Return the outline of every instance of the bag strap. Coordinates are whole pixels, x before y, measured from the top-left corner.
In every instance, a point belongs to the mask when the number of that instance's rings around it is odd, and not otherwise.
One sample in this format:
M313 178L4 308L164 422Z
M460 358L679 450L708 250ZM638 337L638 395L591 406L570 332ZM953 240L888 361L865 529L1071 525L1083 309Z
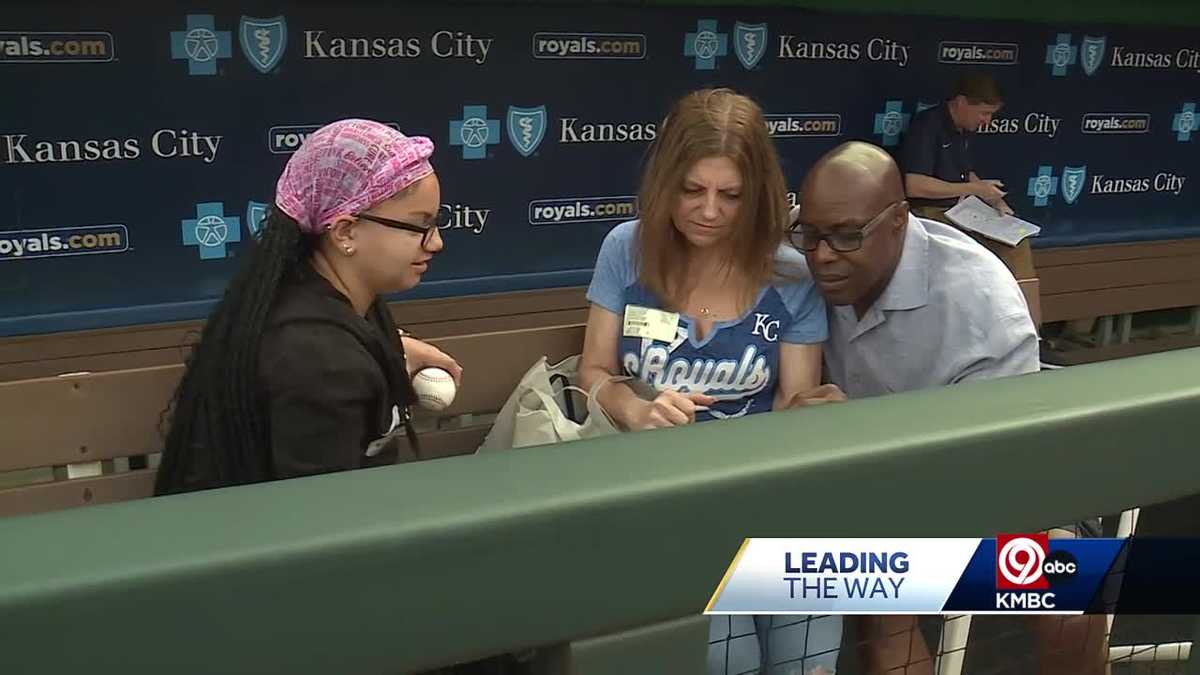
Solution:
M552 410L556 411L560 414L549 413L549 418L551 425L553 425L556 435L561 439L570 439L574 430L569 427L563 426L565 422L578 426L580 423L566 417L554 396L541 389L535 388L531 388L527 393L532 395L538 399L548 412Z
M581 420L577 418L573 398L566 394L570 392L577 392L585 397L589 404L589 410L594 402L596 408L611 418L595 398L603 386L612 382L620 382L632 380L632 376L622 375L609 375L594 383L589 391L577 386L569 384L567 378L560 374L555 374L549 378L551 385L556 385L560 381L564 384L552 392L555 397L561 396L564 403L562 407L565 416L576 424L582 424Z
M548 378L551 386L555 386L558 381L561 381L562 385L561 393L572 389L580 391L586 396L587 393L569 384L569 380L563 373L555 373ZM564 404L563 408L568 418L577 423L579 422L572 397L568 396L563 397Z
M600 389L609 383L629 381L635 379L631 376L619 376L609 375L593 384L590 391L587 395L588 401L589 414L594 414L593 409L603 415L613 427L617 426L613 420L612 416L600 404L597 397Z
M613 375L609 375L593 384L591 390L587 394L589 398L595 398L602 387L610 383L617 382L623 382L635 379L631 376L625 375L619 376Z

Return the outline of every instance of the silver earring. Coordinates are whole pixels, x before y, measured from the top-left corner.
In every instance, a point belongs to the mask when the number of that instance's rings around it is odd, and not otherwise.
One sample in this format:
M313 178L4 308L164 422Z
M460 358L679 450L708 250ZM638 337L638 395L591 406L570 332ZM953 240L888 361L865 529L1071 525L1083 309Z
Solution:
M353 255L354 253L354 248L348 245L344 246L344 251L347 256Z

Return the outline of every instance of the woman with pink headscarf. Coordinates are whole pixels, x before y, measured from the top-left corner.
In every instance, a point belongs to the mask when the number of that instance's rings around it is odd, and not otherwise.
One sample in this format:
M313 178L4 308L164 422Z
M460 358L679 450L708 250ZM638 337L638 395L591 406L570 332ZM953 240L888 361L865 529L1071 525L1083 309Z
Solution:
M452 358L427 343L400 335L381 296L415 287L443 244L438 230L449 218L441 205L440 185L429 161L434 146L428 138L410 137L373 120L349 119L329 124L311 135L289 161L277 183L275 202L248 258L208 320L172 404L169 429L156 484L156 494L167 494L394 463L399 457L398 431L406 432L415 450L415 439L408 418L408 406L415 401L410 375L423 367L440 366L459 379L462 370Z

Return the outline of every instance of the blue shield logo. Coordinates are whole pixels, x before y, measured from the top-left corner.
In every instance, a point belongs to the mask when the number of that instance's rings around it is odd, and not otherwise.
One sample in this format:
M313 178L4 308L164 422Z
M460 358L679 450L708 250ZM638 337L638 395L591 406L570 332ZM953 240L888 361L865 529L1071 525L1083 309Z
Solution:
M265 203L250 201L247 208L246 215L246 224L252 236L257 239L263 227L269 205Z
M1040 165L1037 174L1028 180L1027 195L1033 198L1034 207L1043 207L1048 205L1051 196L1057 194L1058 179L1054 176L1051 165Z
M748 70L753 69L763 57L767 46L767 24L746 24L739 21L735 25L733 36L735 44L735 55L744 68Z
M1196 111L1196 105L1193 101L1184 105L1179 113L1174 115L1173 122L1171 130L1176 133L1177 141L1182 142L1190 141L1192 132L1200 129L1200 120L1197 120Z
M526 157L530 156L539 146L544 138L547 125L547 113L545 105L534 108L522 108L511 105L508 109L506 123L509 140L517 151Z
M286 48L287 31L285 18L280 16L269 19L261 19L242 16L238 31L242 51L252 66L264 74L275 68L281 60Z
M188 61L189 75L216 76L219 59L227 59L232 57L231 34L227 31L216 31L213 15L190 15L186 16L186 31L171 31L170 36L171 59Z
M1085 72L1088 76L1092 76L1102 64L1104 56L1106 44L1106 37L1098 37L1084 36L1080 45L1081 55L1081 64Z
M874 114L874 133L882 137L882 146L887 147L897 145L901 134L907 130L912 115L903 112L903 102L898 100L890 100L886 102L884 112Z
M728 34L718 32L718 24L716 20L710 19L698 20L696 32L685 34L684 56L689 57L694 57L694 70L715 70L717 59L727 55Z
M1040 200L1045 200L1052 192L1054 187L1052 182L1050 176L1038 176L1034 181L1033 193L1036 198Z
M486 159L487 146L500 144L500 125L498 120L488 118L487 105L464 105L462 119L449 121L450 145L461 146L463 159L469 160Z
M1071 45L1067 44L1055 44L1050 51L1049 56L1051 60L1051 64L1056 68L1063 68L1073 63L1073 54Z
M1085 185L1087 170L1086 166L1080 167L1064 167L1063 173L1061 179L1062 191L1062 195L1067 204L1074 204L1082 193Z
M196 217L181 220L182 240L183 245L196 246L201 260L225 259L227 255L227 244L241 241L239 217L224 215L224 202L206 202L195 204Z
M1062 77L1067 75L1069 67L1077 62L1078 52L1078 47L1071 43L1071 33L1059 33L1056 37L1056 42L1047 46L1046 51L1045 63L1051 66L1053 76Z

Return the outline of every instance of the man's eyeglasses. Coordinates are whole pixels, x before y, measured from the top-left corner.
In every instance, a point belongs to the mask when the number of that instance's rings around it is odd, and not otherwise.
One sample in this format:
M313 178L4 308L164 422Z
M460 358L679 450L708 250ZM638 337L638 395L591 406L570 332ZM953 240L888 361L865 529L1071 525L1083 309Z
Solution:
M825 241L833 251L845 253L857 251L862 247L863 241L875 225L882 221L884 216L899 202L893 202L887 206L861 228L845 231L837 231L826 234L822 234L814 227L797 222L789 227L788 236L790 243L796 248L805 252L813 252L817 249L821 241Z
M431 220L424 225L418 225L371 214L363 213L351 214L355 217L373 222L392 228L421 234L422 238L420 243L422 248L427 248L433 232L445 227L451 219L450 207L442 206Z

